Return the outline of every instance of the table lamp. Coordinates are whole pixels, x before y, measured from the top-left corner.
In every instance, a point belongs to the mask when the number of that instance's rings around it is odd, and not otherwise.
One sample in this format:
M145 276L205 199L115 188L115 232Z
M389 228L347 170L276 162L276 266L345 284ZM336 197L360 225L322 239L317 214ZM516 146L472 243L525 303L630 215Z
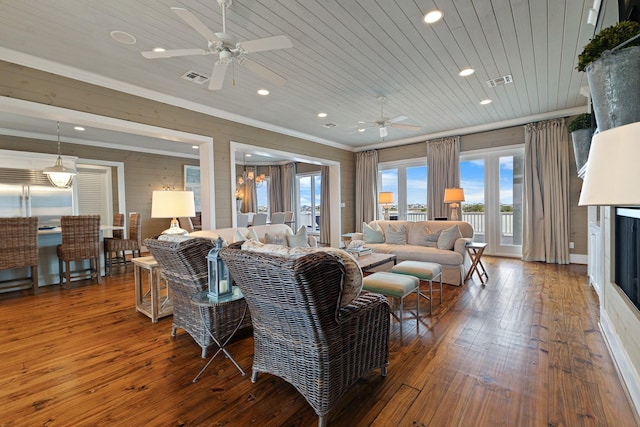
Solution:
M194 193L191 191L153 191L152 198L152 203L151 218L172 218L170 228L162 232L162 234L181 235L187 235L188 231L180 228L177 217L195 217L195 206Z
M460 202L465 201L465 198L463 189L458 187L454 187L452 188L446 188L444 196L444 203L449 204L451 209L451 220L458 220L459 218L457 210Z
M383 205L384 213L384 218L385 220L389 220L389 208L391 207L388 205L394 202L394 197L393 192L380 192L379 194L378 203Z

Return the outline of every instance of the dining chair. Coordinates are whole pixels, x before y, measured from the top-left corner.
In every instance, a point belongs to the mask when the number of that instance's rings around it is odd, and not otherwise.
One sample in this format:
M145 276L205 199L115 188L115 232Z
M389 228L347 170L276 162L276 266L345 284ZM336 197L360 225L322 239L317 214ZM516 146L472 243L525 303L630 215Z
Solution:
M184 229L185 230L189 233L193 232L194 230L194 226L192 221L191 218L187 217L179 217L178 219L180 228Z
M267 214L265 213L256 213L253 217L252 226L262 225L266 225L267 221Z
M38 294L39 289L38 278L38 217L13 217L11 218L0 218L0 257L0 270L7 269L14 269L26 267L30 267L30 275L29 282L34 294Z
M284 222L285 224L289 224L293 223L293 212L291 211L285 211L285 217Z
M275 212L271 214L271 224L284 224L285 222L285 212Z
M61 216L61 222L62 244L57 246L57 250L59 269L60 284L67 288L70 288L72 278L96 278L98 283L102 283L100 255L99 247L100 245L100 215L81 215L79 216ZM71 266L71 261L82 261L89 260L89 268L73 271L77 275L72 275Z
M249 215L245 213L238 213L237 216L236 227L248 227L249 221Z
M121 261L126 270L127 265L126 256L126 251L131 251L132 257L136 257L136 251L138 258L141 254L141 225L140 214L134 213L129 216L128 238L124 239L125 238L118 239L114 238L108 239L104 239L105 267L109 276L111 276L112 270L114 265L120 265ZM111 256L115 253L116 255L115 261Z

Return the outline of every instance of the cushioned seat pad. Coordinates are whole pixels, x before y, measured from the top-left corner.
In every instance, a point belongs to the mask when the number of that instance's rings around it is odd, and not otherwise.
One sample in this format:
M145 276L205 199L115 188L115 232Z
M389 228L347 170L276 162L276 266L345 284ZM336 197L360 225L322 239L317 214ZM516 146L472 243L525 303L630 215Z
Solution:
M389 272L377 272L363 278L363 290L393 297L403 297L414 291L419 285L419 280L417 277L391 273Z
M392 267L392 273L411 275L423 280L432 280L440 274L441 270L440 264L430 262L408 261L404 261Z

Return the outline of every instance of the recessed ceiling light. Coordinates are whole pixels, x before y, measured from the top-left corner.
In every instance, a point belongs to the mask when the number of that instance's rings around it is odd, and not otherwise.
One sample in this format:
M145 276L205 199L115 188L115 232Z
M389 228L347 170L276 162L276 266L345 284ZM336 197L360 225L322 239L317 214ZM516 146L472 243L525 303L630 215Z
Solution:
M366 130L364 128L360 128L359 127L358 132L363 132Z
M166 50L166 49L159 47L157 47L152 49L153 52L165 52Z
M260 95L264 96L269 95L270 92L268 90L264 89L260 89L256 92Z
M490 99L487 99L480 101L481 106L482 105L486 105L492 103L492 100Z
M135 44L136 42L136 38L132 35L123 31L122 31L115 30L110 32L110 36L115 40L121 43L126 44Z
M80 126L75 126L74 129L78 131L84 131L85 129L84 127Z
M433 10L424 15L424 22L430 24L434 23L440 20L443 16L443 12L439 10Z
M328 114L323 112L319 113L316 115L320 118L324 118L327 117Z
M468 68L464 69L459 72L459 76L460 76L464 77L469 76L475 73L475 70L471 68Z
M194 145L193 144L192 149L199 149L199 146L198 145Z

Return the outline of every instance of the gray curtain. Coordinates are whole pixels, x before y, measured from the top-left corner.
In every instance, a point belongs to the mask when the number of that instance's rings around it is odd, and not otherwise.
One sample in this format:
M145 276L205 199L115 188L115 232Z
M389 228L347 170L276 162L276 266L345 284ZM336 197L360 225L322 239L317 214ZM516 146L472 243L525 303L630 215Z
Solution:
M279 212L284 211L284 195L282 182L281 175L281 171L279 166L269 166L269 175L270 179L269 188L269 196L270 213Z
M254 180L249 180L247 177L249 171L253 171L255 176L256 170L254 167L245 167L245 171L244 178L245 183L244 188L244 194L242 210L244 212L257 212L257 195Z
M329 166L321 166L321 186L320 209L320 243L326 244L330 244L330 204L328 203L330 199L330 193Z
M378 152L374 150L356 153L355 196L355 231L362 232L362 222L369 222L376 219L377 208L377 196Z
M569 137L564 119L555 119L542 122L527 124L525 128L525 161L522 259L526 261L541 261L549 263L569 264L569 172L570 168Z
M282 211L294 211L295 201L295 185L294 187L296 170L295 163L290 163L280 166L281 172L281 177L283 200Z
M427 156L428 174L427 193L428 197L427 204L427 214L429 219L440 217L449 217L449 206L443 203L445 188L456 187L460 187L460 172L459 163L460 139L457 135L456 137L449 137L431 141L427 141Z

